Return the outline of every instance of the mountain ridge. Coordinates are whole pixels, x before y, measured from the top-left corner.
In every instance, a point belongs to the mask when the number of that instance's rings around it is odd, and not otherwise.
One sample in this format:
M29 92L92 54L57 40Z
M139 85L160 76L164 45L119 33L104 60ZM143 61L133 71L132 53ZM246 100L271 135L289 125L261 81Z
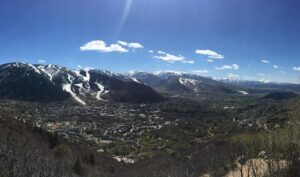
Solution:
M165 99L157 93L149 86L136 82L133 80L124 76L106 71L100 70L84 69L77 71L64 67L56 65L44 65L38 64L34 65L25 63L9 63L0 65L0 86L1 84L0 98L17 99L28 101L58 101L65 100L70 97L80 104L85 105L89 102L102 101L129 102L135 103L152 102L158 102ZM52 91L54 93L49 95ZM59 97L56 99L55 95Z
M148 103L164 101L168 97L189 97L201 99L223 96L246 96L253 94L267 94L272 92L283 91L300 93L300 85L294 84L284 84L266 83L255 81L221 81L195 74L168 71L152 73L138 71L122 74L99 69L85 68L79 70L75 70L62 66L51 64L46 65L15 62L0 65L0 98L30 101L39 101L43 102L54 101L63 101L71 98L81 105L87 105L99 102L105 102L109 101L114 102L143 103Z

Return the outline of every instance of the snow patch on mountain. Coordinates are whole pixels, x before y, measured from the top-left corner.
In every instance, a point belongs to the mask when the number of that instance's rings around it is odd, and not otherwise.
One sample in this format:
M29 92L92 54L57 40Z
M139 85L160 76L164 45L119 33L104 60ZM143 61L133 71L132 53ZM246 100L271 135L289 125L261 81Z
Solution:
M140 81L135 78L131 78L134 82L141 83Z
M79 91L79 94L84 95L83 91L85 91L85 88L83 87L83 83L77 83L79 84L74 84L74 86L78 87Z
M79 83L77 84L73 84L76 86L80 88L80 89L84 89L83 84L84 83Z
M42 72L43 73L48 77L49 77L49 79L52 83L53 75L48 72L43 66L38 66L38 70L39 68Z
M30 66L36 73L41 74L42 74L40 70L33 65L32 64L28 64L28 66Z
M72 91L71 84L66 84L64 85L63 86L63 90L69 93L70 93L71 96L78 102L83 105L86 105L86 103L82 100Z
M90 76L89 71L90 69L89 68L85 68L84 70L86 74L86 76L82 76L84 80L84 81L89 82L90 80Z
M74 77L73 77L69 74L67 74L67 78L69 83L68 84L64 84L63 86L63 90L69 93L70 93L71 96L78 102L83 105L86 105L86 103L77 96L75 92L73 92L72 87L72 83L74 79Z
M47 76L50 81L53 82L54 75L55 77L58 73L62 72L61 70L62 68L58 66L50 64L51 65L47 65L43 66L44 65L37 66L37 67L43 74Z
M114 101L120 99L117 97L123 96L122 91L125 95L123 100L127 99L128 101L135 100L135 91L130 87L126 88L130 93L128 97L126 97L127 92L121 89L121 92L114 84L128 85L135 84L131 82L142 84L137 78L133 79L127 76L103 70L95 70L91 68L85 68L78 71L70 69L65 67L61 67L56 65L49 65L35 64L37 65L22 63L9 63L7 64L0 65L0 69L5 71L6 74L9 75L11 71L15 71L17 67L26 73L23 73L29 76L38 74L41 76L36 78L44 81L47 83L46 79L51 82L55 91L59 92L67 98L68 98L67 94L61 91L67 92L69 96L79 103L83 105L97 101L106 101L110 100ZM141 86L135 85L135 86L151 93L156 97L145 98L145 100L152 100L159 99L163 100L159 95L149 88L145 88L145 86ZM105 94L107 96L107 100L103 99ZM114 94L107 95L109 93L113 93Z
M249 93L245 91L237 91L241 94L244 95L248 95Z
M191 85L195 86L198 81L193 79L184 78L180 77L179 80L180 83L185 86L190 86Z
M96 98L99 100L104 100L100 97L105 93L105 88L102 84L95 82L95 83L98 87L100 89L97 93Z

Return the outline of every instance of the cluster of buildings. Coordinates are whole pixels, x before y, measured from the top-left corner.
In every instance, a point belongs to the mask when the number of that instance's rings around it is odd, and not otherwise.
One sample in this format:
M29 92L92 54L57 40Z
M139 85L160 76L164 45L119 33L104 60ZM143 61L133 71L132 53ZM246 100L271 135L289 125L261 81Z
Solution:
M58 135L70 140L79 141L83 140L87 142L93 143L100 153L102 152L104 147L114 142L121 142L135 146L137 146L139 139L145 132L149 132L155 130L160 129L164 126L170 126L170 122L165 120L161 115L159 105L152 104L148 105L142 104L132 104L110 103L104 103L98 105L81 107L83 106L65 105L49 105L45 106L38 104L32 106L20 105L25 107L24 108L16 110L20 115L15 118L25 122L32 122L37 127L39 127L53 133L57 133ZM134 162L131 160L127 160L125 161ZM120 159L126 158L125 156Z

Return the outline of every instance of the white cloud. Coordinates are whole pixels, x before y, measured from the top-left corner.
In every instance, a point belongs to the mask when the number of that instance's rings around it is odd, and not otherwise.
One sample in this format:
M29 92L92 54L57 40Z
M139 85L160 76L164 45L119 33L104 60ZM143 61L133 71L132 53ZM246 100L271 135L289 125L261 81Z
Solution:
M268 60L261 60L262 63L270 63L270 61Z
M182 63L189 64L194 64L194 61L190 60L183 60Z
M157 75L168 73L172 73L177 75L181 75L187 72L181 71L169 70L165 70L163 71L155 71L154 74Z
M222 59L225 57L222 55L217 53L217 52L207 49L201 50L203 49L199 49L195 51L195 53L200 55L204 55L212 59Z
M124 41L118 41L118 45L119 44L126 47L135 49L144 48L144 46L139 43L133 42L135 43L131 43Z
M224 65L220 67L216 67L215 69L217 70L221 70L232 69L232 66L230 65Z
M120 45L118 44L112 44L108 46L104 41L98 40L94 40L96 41L91 41L87 43L84 46L80 47L81 52L82 51L96 51L104 53L117 52L124 53L129 51Z
M220 67L217 67L214 69L219 70L237 70L241 67L238 66L240 65L234 64L230 65L224 65Z
M210 59L205 60L210 63L213 63L214 61Z
M230 72L227 76L227 78L231 79L235 79L241 77L239 75L231 73Z
M181 61L185 59L185 57L181 55L176 56L176 55L169 54L162 51L158 51L157 53L160 54L152 57L158 59L171 63L173 63L177 61Z
M77 65L78 68L82 68L82 66L81 65Z
M149 50L148 53L154 53L154 51L153 50Z
M274 70L275 69L278 69L280 67L277 65L273 65Z
M206 74L210 72L207 70L195 70L191 72L201 74Z
M256 75L260 76L264 76L266 75L262 73L260 73Z
M40 59L37 61L40 63L45 63L47 61Z
M238 70L240 68L239 65L235 64L232 65L233 70Z
M300 73L300 67L293 67L294 72L295 71L299 71Z

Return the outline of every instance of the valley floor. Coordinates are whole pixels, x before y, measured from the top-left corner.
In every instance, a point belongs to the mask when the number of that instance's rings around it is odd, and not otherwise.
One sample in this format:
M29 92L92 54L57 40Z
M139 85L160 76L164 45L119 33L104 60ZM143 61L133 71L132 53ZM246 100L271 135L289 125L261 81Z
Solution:
M203 101L176 98L161 103L151 104L142 104L102 103L92 106L77 106L69 102L46 104L1 100L0 105L1 135L0 160L1 176L21 176L26 173L30 176L113 176L127 177L138 176L151 176L155 177L174 176L242 176L246 174L245 169L251 169L251 176L282 175L288 176L292 173L299 174L294 168L298 166L298 159L292 159L290 155L296 155L299 149L298 144L290 144L297 139L298 128L289 128L297 124L297 108L298 100L291 100L275 101L256 99L246 99L214 101ZM262 162L265 169L262 175L261 168L257 167L258 161ZM290 124L292 120L295 124Z

